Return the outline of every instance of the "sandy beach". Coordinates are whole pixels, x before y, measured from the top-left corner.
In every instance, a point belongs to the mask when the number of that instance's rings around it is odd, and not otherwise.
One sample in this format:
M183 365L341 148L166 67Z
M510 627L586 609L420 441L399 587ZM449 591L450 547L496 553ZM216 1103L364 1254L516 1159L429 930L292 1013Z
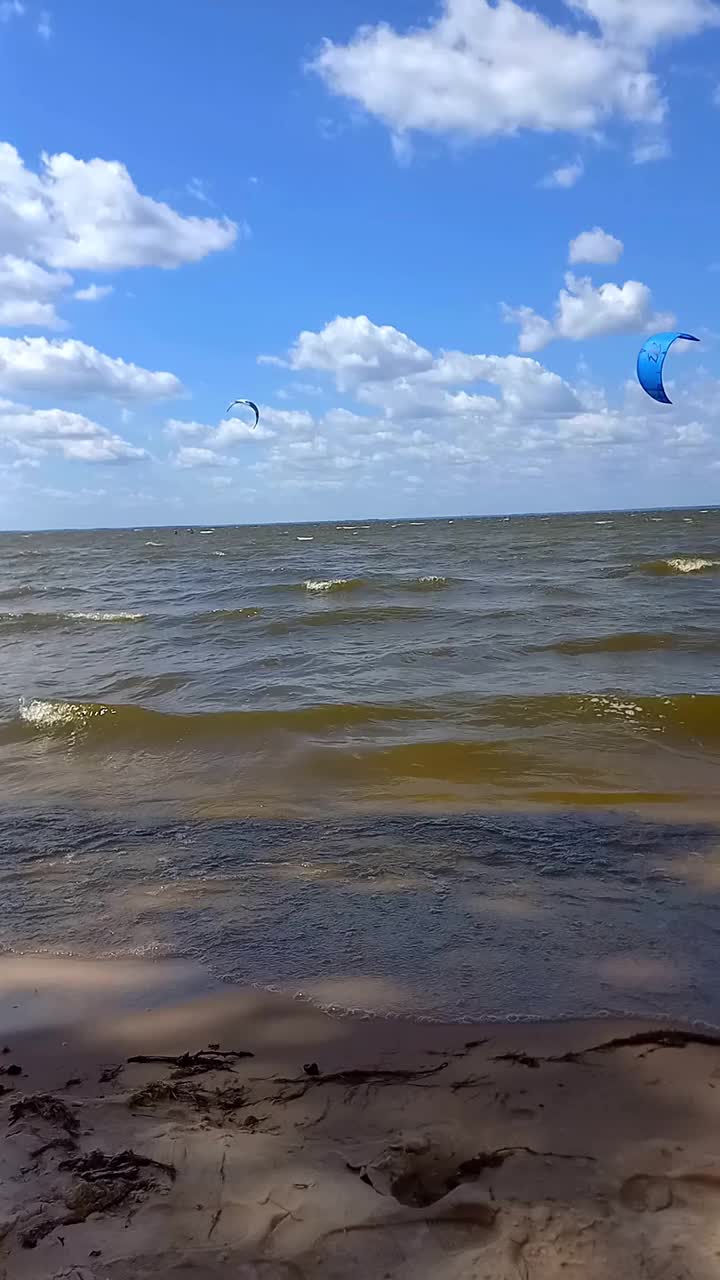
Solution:
M603 1021L542 1025L444 1025L333 1017L304 1004L257 991L228 989L199 995L198 977L183 967L12 957L0 964L2 1166L0 1218L0 1275L5 1280L108 1280L153 1277L232 1277L236 1280L501 1280L631 1276L704 1279L718 1273L720 1171L715 1134L720 1114L720 1041L697 1030Z

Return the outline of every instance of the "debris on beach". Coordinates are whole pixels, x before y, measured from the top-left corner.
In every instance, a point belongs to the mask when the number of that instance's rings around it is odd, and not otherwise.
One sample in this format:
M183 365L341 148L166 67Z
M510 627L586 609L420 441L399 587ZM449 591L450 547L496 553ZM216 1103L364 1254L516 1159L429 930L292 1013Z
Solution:
M64 1129L68 1134L75 1135L79 1130L79 1122L75 1113L67 1104L49 1094L24 1095L13 1103L10 1108L9 1117L10 1123L14 1124L28 1116L36 1117Z

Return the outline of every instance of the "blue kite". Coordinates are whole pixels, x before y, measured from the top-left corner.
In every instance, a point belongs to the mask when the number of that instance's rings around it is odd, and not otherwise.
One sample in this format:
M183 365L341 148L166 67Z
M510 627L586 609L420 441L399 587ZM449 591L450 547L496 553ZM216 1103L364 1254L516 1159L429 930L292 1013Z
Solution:
M689 333L676 332L662 332L649 337L639 352L637 360L637 378L647 394L658 402L668 405L672 403L666 394L662 378L663 367L668 350L677 339L695 342L700 340Z

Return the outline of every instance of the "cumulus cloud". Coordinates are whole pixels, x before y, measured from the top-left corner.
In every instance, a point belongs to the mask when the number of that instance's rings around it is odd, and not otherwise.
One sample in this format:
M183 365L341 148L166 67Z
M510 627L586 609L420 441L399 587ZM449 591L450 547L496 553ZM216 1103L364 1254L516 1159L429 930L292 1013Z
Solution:
M4 141L0 145L0 245L5 253L0 259L0 325L7 327L31 326L52 329L65 327L56 310L57 297L74 285L69 270L115 270L149 266L172 268L230 247L241 231L235 223L223 218L183 217L167 204L140 194L124 164L99 159L81 160L66 153L42 156L39 171L28 168L15 147ZM76 289L74 297L81 301L98 301L112 291L109 285L92 284ZM9 0L5 0L6 19L20 12Z
M608 39L623 43L651 46L661 41L698 34L703 30L720 24L720 9L714 0L651 0L601 0L570 0L570 8L592 20Z
M504 308L505 318L520 325L519 348L522 352L534 352L542 349L556 337L576 341L613 334L640 332L652 327L661 328L672 322L672 316L653 314L651 290L645 284L630 280L619 286L608 282L596 288L589 278L579 278L568 272L565 278L565 288L560 290L553 320L548 320L527 307Z
M593 230L582 232L569 243L569 264L587 263L598 264L613 264L617 262L623 253L624 247L623 242L596 226Z
M486 496L502 492L510 506L516 481L543 483L550 476L553 497L564 483L576 489L596 475L635 476L641 461L646 476L649 455L653 466L705 473L720 454L720 433L714 429L720 397L720 384L683 380L673 395L673 409L658 411L631 378L620 403L609 403L603 388L590 385L587 376L575 387L530 356L483 354L453 350L430 352L404 332L404 342L427 353L417 369L389 376L400 330L370 322L367 317L346 317L341 345L304 341L303 350L320 351L318 372L337 384L339 372L345 395L355 403L315 414L289 408L263 411L274 437L248 460L243 472L291 504L309 494L343 495L343 503L361 492L369 497L374 490L387 504L388 490L397 497L408 489L407 475L415 477L411 487L422 489L428 509L448 509L466 498L469 486ZM374 359L368 366L360 357L369 331L372 335ZM203 447L219 454L219 440L203 438ZM345 368L366 370L343 382ZM326 335L327 325L309 338ZM358 337L358 351L352 346L352 334Z
M357 103L388 126L393 136L415 131L480 138L526 130L590 133L614 118L637 124L660 124L667 107L648 62L649 47L658 38L696 33L712 19L715 6L703 0L660 0L657 6L641 0L581 0L571 6L576 18L593 20L590 29L582 20L574 29L567 20L556 23L514 0L443 0L441 15L414 29L400 31L385 23L360 28L346 45L326 40L311 66L332 92ZM659 7L664 18L648 18L644 11Z
M63 324L56 312L53 299L72 283L72 277L62 271L50 271L27 259L10 254L0 255L0 325L4 327L28 327L60 328Z
M209 253L229 248L237 237L238 227L227 219L183 217L165 203L140 193L123 163L96 158L86 161L65 153L43 155L39 172L27 167L15 147L4 142L0 146L0 241L15 253L56 268L115 271L124 268L153 266L171 268L206 257Z
M209 448L197 446L181 446L178 450L173 459L176 465L182 468L189 468L220 467L234 464L235 460L218 454Z
M94 302L102 300L113 293L113 286L109 285L99 285L93 283L86 287L76 290L73 295L75 299L79 301Z
M540 185L546 189L568 189L576 185L584 173L584 162L579 158L550 172L542 179Z
M0 338L0 390L47 394L64 394L70 396L100 395L123 400L155 400L175 397L182 393L182 385L173 373L153 372L118 358L113 358L82 342L75 340L49 340L45 338Z
M207 455L218 456L211 451L229 448L242 442L259 442L271 439L276 435L269 424L273 419L278 417L277 411L261 409L262 420L257 427L237 417L226 419L215 425L172 418L165 422L165 433L172 438L195 437L202 442L198 447L182 446L175 457L184 465L216 465L207 459ZM289 419L303 415L289 413L283 416Z
M290 352L286 365L295 370L309 369L333 373L340 389L363 380L387 380L429 368L432 364L432 354L413 341L404 333L389 325L377 326L365 315L351 317L337 317L318 332L302 331ZM277 361L275 357L263 357L265 361Z
M85 416L59 409L34 409L7 401L0 401L0 445L12 447L32 460L50 453L59 454L67 460L98 463L137 461L147 457L146 451L133 445Z
M301 366L332 374L340 390L352 388L361 402L381 406L386 417L438 416L464 416L497 410L497 399L486 396L466 395L465 386L482 381L498 389L501 399L520 411L565 413L577 409L577 399L567 383L534 360L519 357L446 352L435 355L392 325L376 325L365 315L335 319L318 332L304 331L291 349L289 359L278 362L294 369ZM286 426L289 415L287 411L264 410L263 420ZM301 414L303 427L311 418L310 414ZM357 415L348 415L357 422Z

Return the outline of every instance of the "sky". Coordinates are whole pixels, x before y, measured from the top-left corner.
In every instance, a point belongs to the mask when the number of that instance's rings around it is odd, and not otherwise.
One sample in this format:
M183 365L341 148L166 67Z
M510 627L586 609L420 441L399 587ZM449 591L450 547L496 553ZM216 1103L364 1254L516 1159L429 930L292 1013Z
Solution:
M720 0L309 0L305 3L175 0L99 5L93 0L0 0L0 528L207 524L709 504L720 502L720 278L718 136L720 118ZM673 347L664 371L672 408L651 402L635 381L636 353L648 333L677 325L702 341ZM260 425L243 406L225 413L236 396L259 403Z

